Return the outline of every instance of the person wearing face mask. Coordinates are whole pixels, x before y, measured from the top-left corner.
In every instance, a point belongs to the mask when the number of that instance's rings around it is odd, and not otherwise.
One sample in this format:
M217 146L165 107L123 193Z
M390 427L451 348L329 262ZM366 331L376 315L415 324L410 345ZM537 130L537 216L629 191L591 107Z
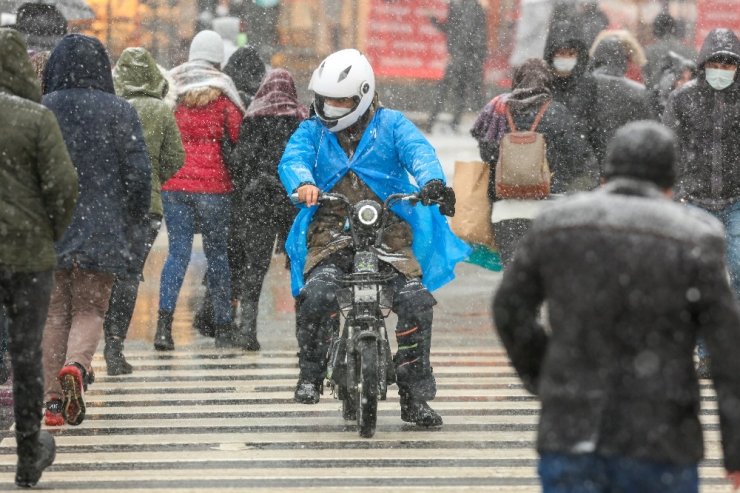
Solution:
M445 176L434 150L422 134L402 113L382 107L376 94L373 69L365 56L354 48L335 52L325 59L314 72L309 85L314 94L313 109L316 115L301 123L289 141L278 168L280 178L287 193L296 195L302 205L286 242L286 249L291 261L293 295L298 298L297 323L300 374L294 397L297 402L311 405L319 401L326 367L325 327L338 323L336 291L341 277L353 268L353 241L344 227L346 216L343 204L317 202L321 192L343 193L353 204L362 200L384 201L390 194L419 192L421 203L414 207L408 204L394 206L379 252L385 268L395 276L389 284L395 293L393 307L398 317L396 336L399 349L394 358L401 405L401 420L426 427L442 425L442 417L427 404L437 393L430 360L432 309L436 303L431 291L454 279L454 265L468 256L470 249L452 233L442 214L454 215L454 192L445 186ZM430 201L440 201L442 205L431 205Z
M597 84L593 75L587 71L589 60L589 46L584 42L581 30L575 22L568 20L564 20L555 23L551 26L545 48L544 59L551 68L554 76L550 87L553 100L562 103L572 114L576 118L577 132L592 145L595 132L599 125L597 113L593 110L597 105ZM584 183L583 188L593 188L598 184L594 181L590 183Z
M740 297L740 175L737 171L740 167L740 85L737 81L737 69L740 64L740 41L730 29L719 28L710 32L704 42L697 60L698 74L696 78L672 93L669 97L662 121L676 132L680 148L681 164L677 184L677 199L709 211L722 221L726 230L728 268L732 286L736 295ZM710 361L701 344L699 350L700 363L699 373L706 378L711 368Z

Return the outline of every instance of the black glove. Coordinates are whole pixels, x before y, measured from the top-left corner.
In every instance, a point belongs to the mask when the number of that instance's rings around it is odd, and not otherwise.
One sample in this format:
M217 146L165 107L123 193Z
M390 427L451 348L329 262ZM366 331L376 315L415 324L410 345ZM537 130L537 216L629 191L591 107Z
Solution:
M444 183L440 180L432 180L425 185L419 193L419 197L423 205L430 205L433 203L438 203L440 207L440 212L443 214L451 217L454 216L456 199L453 189L450 187L446 187Z

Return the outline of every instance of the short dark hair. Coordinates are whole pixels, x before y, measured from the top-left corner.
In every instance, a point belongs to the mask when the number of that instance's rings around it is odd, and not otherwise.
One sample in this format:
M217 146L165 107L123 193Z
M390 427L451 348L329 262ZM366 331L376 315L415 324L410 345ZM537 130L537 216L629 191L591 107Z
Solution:
M676 177L675 164L677 160L678 152L675 135L672 130L660 123L650 120L643 120L629 123L618 129L608 146L603 176L608 179L615 177L623 177L649 181L662 188L672 188Z

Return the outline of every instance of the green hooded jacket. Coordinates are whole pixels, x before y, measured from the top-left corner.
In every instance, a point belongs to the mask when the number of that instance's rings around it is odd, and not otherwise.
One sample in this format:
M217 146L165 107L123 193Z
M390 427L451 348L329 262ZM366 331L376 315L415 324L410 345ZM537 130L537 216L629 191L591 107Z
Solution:
M69 155L56 119L52 112L40 104L41 90L27 54L27 48L19 32L9 29L0 29L0 145L0 269L15 272L39 272L53 269L56 264L54 241L60 238L70 223L76 202L78 190L77 174Z
M163 216L163 209L160 192L161 186L183 166L185 154L180 135L172 110L163 100L168 90L168 83L159 70L154 59L146 49L137 47L124 50L117 63L113 73L116 94L126 99L137 111L143 130L145 141L152 165L151 177L152 181L150 213Z

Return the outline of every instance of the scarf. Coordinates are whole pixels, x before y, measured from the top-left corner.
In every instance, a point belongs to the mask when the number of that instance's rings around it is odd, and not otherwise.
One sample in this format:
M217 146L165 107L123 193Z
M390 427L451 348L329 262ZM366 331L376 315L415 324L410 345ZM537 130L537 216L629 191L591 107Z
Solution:
M298 101L294 80L288 71L283 69L276 69L269 71L246 112L246 117L270 116L274 117L285 116L294 116L300 120L308 118L308 108Z
M471 135L480 142L498 142L502 136L506 133L507 127L506 115L505 110L507 101L512 93L506 93L495 97L486 105L477 118L471 130Z
M231 78L206 61L196 60L184 63L170 70L169 74L175 82L175 93L178 98L182 95L187 93L193 90L207 88L214 88L219 90L240 109L243 115L246 111L238 92Z

